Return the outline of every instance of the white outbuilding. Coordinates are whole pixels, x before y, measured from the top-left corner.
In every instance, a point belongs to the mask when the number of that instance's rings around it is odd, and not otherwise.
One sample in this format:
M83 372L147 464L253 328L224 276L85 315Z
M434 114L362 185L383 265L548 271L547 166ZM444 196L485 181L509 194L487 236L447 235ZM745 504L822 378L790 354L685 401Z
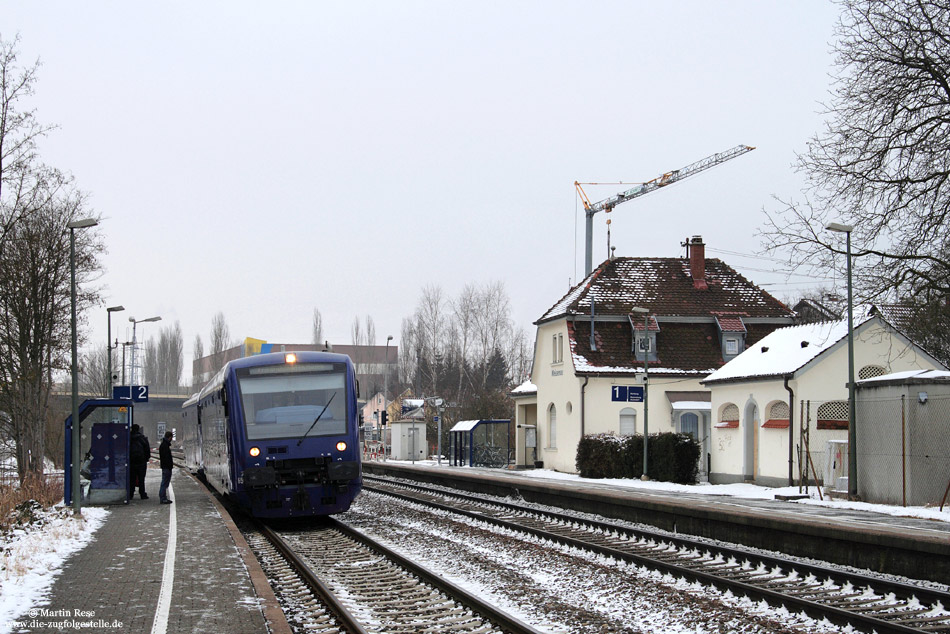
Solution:
M710 482L722 483L746 481L768 486L786 486L807 479L811 481L832 479L828 486L846 486L846 464L848 432L848 365L847 320L781 327L760 340L704 379L701 384L710 389L713 420L711 433ZM901 333L872 308L854 321L855 379L859 380L905 370L946 370L940 362Z

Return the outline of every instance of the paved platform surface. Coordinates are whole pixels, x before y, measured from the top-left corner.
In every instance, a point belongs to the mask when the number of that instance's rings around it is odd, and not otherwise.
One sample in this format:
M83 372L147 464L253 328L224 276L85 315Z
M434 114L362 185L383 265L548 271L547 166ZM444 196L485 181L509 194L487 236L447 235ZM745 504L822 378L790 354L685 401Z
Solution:
M225 632L237 634L257 634L269 632L261 605L265 602L257 594L242 552L208 493L191 477L176 469L173 474L170 505L158 504L161 470L150 466L146 480L147 500L135 498L127 505L112 505L107 519L94 535L93 541L66 561L63 572L55 579L46 608L74 616L82 614L76 621L95 621L104 624L101 628L46 627L23 632L152 632ZM166 556L171 541L175 556Z
M388 466L409 471L415 470L459 477L480 476L508 481L514 484L559 487L576 491L603 491L642 500L673 501L693 507L713 506L721 510L757 511L774 518L786 518L790 521L806 521L813 519L845 523L851 526L875 526L892 528L907 533L932 536L942 539L950 538L950 522L931 520L876 511L871 503L864 508L850 508L815 505L783 500L740 497L724 494L710 494L673 491L662 488L652 489L647 485L643 487L632 487L600 481L580 480L567 480L555 477L547 478L525 471L471 467L437 467L425 464L414 465L399 461L384 462L366 462L369 467L375 465Z

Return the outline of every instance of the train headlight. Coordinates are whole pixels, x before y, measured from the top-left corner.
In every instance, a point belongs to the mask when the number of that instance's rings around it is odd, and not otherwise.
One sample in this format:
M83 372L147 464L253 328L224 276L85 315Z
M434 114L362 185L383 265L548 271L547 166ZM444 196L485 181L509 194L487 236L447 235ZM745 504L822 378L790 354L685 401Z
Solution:
M347 443L343 441L341 441L336 444L336 449L341 452L345 451L347 447Z
M288 364L292 364L296 363L297 359L295 354L293 353L288 353L286 354L285 355L285 362Z
M261 453L259 448L257 447L251 447L249 451L250 456L254 457L258 457Z

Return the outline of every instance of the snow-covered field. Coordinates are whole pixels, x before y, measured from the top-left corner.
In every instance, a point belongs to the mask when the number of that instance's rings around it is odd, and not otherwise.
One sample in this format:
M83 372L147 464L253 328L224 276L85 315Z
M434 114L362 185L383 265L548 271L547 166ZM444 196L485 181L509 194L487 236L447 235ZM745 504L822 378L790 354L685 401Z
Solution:
M37 508L32 511L34 521L0 534L0 634L5 634L19 628L16 621L29 621L29 610L42 604L65 561L70 555L84 547L92 538L94 533L103 523L109 511L103 508L89 507L83 509L81 518L74 517L71 510L61 505L45 510Z

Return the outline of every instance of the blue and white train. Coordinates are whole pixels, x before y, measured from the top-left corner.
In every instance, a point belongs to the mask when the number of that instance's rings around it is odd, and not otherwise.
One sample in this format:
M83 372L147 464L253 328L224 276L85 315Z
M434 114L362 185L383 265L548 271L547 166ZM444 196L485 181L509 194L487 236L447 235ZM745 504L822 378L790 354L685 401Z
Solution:
M200 391L183 404L182 442L188 469L203 474L212 487L234 500L239 506L254 517L277 518L326 515L345 512L362 488L355 368L348 356L323 352L266 353L231 361Z

